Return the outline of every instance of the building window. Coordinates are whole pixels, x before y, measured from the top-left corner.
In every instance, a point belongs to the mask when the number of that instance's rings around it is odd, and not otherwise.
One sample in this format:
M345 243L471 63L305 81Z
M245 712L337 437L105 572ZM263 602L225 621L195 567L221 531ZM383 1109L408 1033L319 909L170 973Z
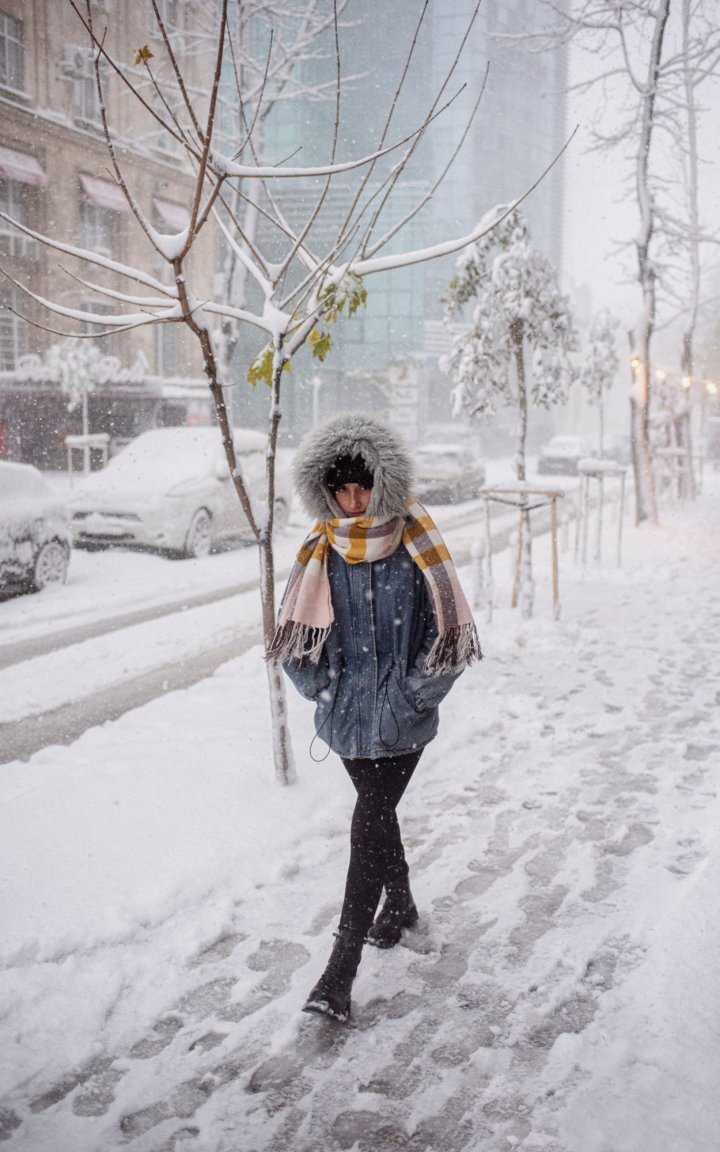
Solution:
M84 199L81 203L80 217L81 227L81 246L103 255L112 256L115 233L115 214L112 210L93 203Z
M47 187L48 179L39 161L30 154L0 144L0 210L21 225L32 227L36 221L40 202L38 198L40 190ZM7 221L0 218L0 255L36 259L38 255L38 243L20 231Z
M77 55L77 70L73 80L73 117L79 123L98 126L102 123L100 99L98 92L93 57L91 53L79 51ZM103 80L103 67L101 61L101 80Z
M123 215L129 214L129 207L121 187L113 182L81 173L79 177L81 190L80 211L80 225L81 245L103 255L117 254L116 250L119 239L119 225Z
M0 291L0 370L6 371L13 370L16 366L19 357L26 354L28 350L27 339L27 323L14 313L23 310L21 295L18 290L12 287L3 287Z
M80 326L81 330L88 336L92 338L90 342L98 347L104 356L111 356L116 354L117 337L112 328L93 324L87 321L83 321ZM118 306L108 301L100 301L93 299L81 301L80 308L83 312L94 314L100 318L104 316L112 315L118 312ZM100 333L111 333L102 335Z
M14 180L0 179L0 210L21 224L28 225L28 204L26 186ZM0 254L14 256L27 257L36 255L36 245L34 241L15 228L8 222L0 217Z
M23 23L4 12L0 12L0 86L18 92L22 92L24 87Z

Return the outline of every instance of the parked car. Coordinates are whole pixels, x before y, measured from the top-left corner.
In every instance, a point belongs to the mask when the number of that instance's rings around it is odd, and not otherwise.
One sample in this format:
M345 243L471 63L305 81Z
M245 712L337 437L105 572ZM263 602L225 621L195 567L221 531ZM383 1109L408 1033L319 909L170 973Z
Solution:
M71 540L67 507L38 469L30 465L0 460L0 587L36 592L51 584L65 582L70 558Z
M537 468L538 474L554 474L577 475L579 461L592 456L592 452L588 443L580 437L567 435L557 435L541 448Z
M77 547L136 546L183 557L200 557L226 542L251 538L251 531L231 480L219 432L216 427L183 427L150 430L138 436L109 461L106 467L82 480L70 500L73 537ZM235 430L234 441L239 465L254 502L263 499L266 443L265 434L249 430ZM277 455L276 472L275 525L282 526L288 519L291 496L291 484L284 452Z
M482 463L476 459L471 450L460 444L433 443L420 446L415 452L416 492L419 499L431 503L445 503L458 502L476 497L485 482L485 469Z

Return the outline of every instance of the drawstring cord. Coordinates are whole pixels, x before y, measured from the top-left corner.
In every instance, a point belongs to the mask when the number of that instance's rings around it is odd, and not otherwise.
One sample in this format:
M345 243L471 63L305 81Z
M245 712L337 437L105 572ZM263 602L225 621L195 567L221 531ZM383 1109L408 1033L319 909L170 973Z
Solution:
M334 713L338 697L340 680L345 668L345 663L342 659L337 679L333 701L330 711L321 725L316 731L309 746L309 754L314 763L322 763L328 758L331 748L334 720ZM327 745L327 750L323 756L319 757L315 757L313 753L313 749L315 742L319 739ZM330 722L329 740L320 736L329 720Z
M389 697L388 688L390 673L385 681L383 688L384 694L383 701L381 708L379 726L379 737L383 747L389 750L396 748L400 738L400 730L398 721ZM395 740L391 743L386 742L383 736L383 721L386 703L388 707L396 728L396 733Z

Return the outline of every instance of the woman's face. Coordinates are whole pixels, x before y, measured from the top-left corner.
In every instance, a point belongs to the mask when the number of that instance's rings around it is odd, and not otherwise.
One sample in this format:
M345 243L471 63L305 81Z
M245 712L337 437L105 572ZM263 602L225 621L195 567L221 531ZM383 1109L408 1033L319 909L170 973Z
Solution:
M355 517L363 515L367 511L372 495L372 488L353 483L346 483L336 490L335 499L344 515L348 517Z

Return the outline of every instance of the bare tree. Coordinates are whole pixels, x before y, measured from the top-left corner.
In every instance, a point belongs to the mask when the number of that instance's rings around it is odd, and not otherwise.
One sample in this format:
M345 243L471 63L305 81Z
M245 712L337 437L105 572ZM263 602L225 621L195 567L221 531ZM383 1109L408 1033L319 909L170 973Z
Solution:
M652 351L658 320L658 293L664 279L668 283L668 242L682 233L684 245L691 245L700 233L692 205L692 192L680 232L677 213L672 217L668 204L674 181L668 175L666 140L688 135L687 152L690 185L698 188L694 130L695 87L717 67L717 42L712 7L702 0L623 0L572 0L568 6L545 0L553 14L554 24L548 35L551 41L572 42L591 59L588 77L575 87L580 91L599 90L604 98L596 103L601 110L592 130L594 148L613 151L633 166L628 168L638 212L638 227L633 243L636 262L636 277L642 300L642 315L637 329L629 333L632 359L631 419L637 522L658 519L650 435L653 386ZM694 306L690 300L688 333L694 330ZM680 28L670 20L681 4ZM690 270L694 283L699 268Z
M676 386L674 395L661 388L668 402L667 412L670 422L671 446L682 453L678 477L681 496L694 496L696 487L693 462L691 418L695 387L695 339L702 299L703 270L702 247L708 244L717 245L718 235L703 225L700 212L700 179L701 163L698 151L699 122L703 109L700 102L700 88L716 75L720 56L720 37L714 12L707 12L704 5L690 0L680 0L674 108L667 118L668 130L682 176L672 201L662 212L662 233L668 253L667 273L663 278L663 287L670 301L676 306L683 323L679 361L682 391Z
M306 344L319 360L329 353L336 322L362 308L366 295L365 279L375 273L410 266L456 252L490 232L516 205L490 211L469 234L418 250L384 254L389 243L431 198L432 188L393 226L383 230L383 209L402 180L403 172L452 96L449 86L469 29L460 43L455 63L414 130L392 141L394 110L409 71L427 5L422 7L403 72L380 130L377 148L369 155L338 163L337 154L342 78L337 9L333 10L335 65L335 119L327 163L313 166L273 165L260 161L253 144L257 124L262 118L263 92L257 93L252 118L244 117L242 138L229 155L219 129L219 105L227 58L231 56L228 0L219 5L213 40L211 84L202 95L193 95L156 0L151 0L171 78L169 85L160 84L150 50L139 48L134 68L123 66L111 53L104 30L95 28L92 0L82 10L71 1L93 45L106 148L113 174L147 243L148 254L170 269L167 281L145 270L13 224L51 249L79 260L84 268L113 272L121 286L113 289L83 277L79 279L87 290L116 301L122 310L110 316L71 308L23 289L48 312L90 326L95 336L160 324L180 324L190 331L199 345L232 481L259 549L263 632L266 650L272 641L276 622L273 538L276 457L283 377L298 352ZM182 150L194 178L188 227L176 235L161 235L148 220L127 181L103 101L103 73L112 73L161 131ZM248 380L269 386L265 497L262 507L252 500L237 460L216 339L217 324L226 321L249 326L264 335L265 345L248 370ZM192 253L213 219L260 303L238 305L223 299L206 299L194 286ZM267 663L276 772L281 782L291 782L294 772L282 673L273 663ZM320 252L309 239L333 181L346 179L355 176L342 220ZM282 209L277 191L287 180L317 180L320 187L300 227L290 223ZM270 258L248 223L248 214L262 217L282 251ZM237 99L247 109L242 70L232 67ZM233 206L233 189L240 187L239 198L246 210L241 218ZM271 52L263 72L266 87L273 68ZM137 67L144 71L146 84L138 83Z

